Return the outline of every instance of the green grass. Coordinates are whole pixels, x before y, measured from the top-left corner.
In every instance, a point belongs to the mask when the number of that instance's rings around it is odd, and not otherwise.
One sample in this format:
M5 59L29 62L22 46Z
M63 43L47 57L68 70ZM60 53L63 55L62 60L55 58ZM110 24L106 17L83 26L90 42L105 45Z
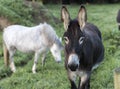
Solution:
M36 74L32 74L31 67L32 69L33 61L33 54L29 55L30 54L25 54L18 52L17 53L15 56L15 62L17 69L16 73L12 73L8 67L7 69L4 65L3 60L2 40L2 32L0 32L0 89L70 89L70 84L68 78L67 80L67 75L66 71L64 67L64 55L62 52L62 59L63 59L62 63L58 64L55 62L51 54L52 53L48 53L46 63L44 67L43 68L41 64L41 60L40 58L38 64L37 68L37 72ZM119 4L115 4L107 5L109 4L105 5L86 5L87 10L88 14L88 21L97 25L102 33L104 46L105 46L105 56L104 60L98 69L97 69L92 73L91 80L91 89L114 89L113 75L114 69L120 66L120 40L119 42L120 37L120 33L117 28L116 19L116 15L119 8ZM60 13L61 5L49 5L45 6L49 9L49 11L53 13L56 17L60 18ZM75 18L77 15L79 9L79 5L69 5L71 6L67 6L71 16L71 18ZM56 30L57 34L60 36L62 36L64 32L63 26L62 23L57 24L53 23L51 23Z

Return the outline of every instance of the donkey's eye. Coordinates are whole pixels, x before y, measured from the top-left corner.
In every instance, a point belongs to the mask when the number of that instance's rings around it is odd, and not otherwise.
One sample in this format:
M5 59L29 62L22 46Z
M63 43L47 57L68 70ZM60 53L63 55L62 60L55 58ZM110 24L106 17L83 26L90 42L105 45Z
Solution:
M64 37L65 43L68 44L69 42L69 41L68 37Z
M79 42L79 44L82 44L84 40L84 37L80 37Z

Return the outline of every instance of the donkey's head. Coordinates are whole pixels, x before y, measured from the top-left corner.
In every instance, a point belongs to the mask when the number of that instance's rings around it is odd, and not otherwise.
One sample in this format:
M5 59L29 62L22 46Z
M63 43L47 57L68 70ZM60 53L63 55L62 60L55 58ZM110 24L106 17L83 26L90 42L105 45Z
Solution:
M64 47L63 48L61 37L60 39L56 38L55 41L50 49L51 52L56 62L59 62L57 63L61 62L61 51L62 51Z
M81 6L79 11L78 14L77 19L71 20L70 17L69 13L66 7L64 6L63 5L61 12L61 17L64 24L65 33L64 33L63 37L65 41L65 45L66 61L65 59L67 68L71 70L72 71L74 71L79 68L80 64L80 59L82 55L82 51L83 45L85 38L84 34L83 33L83 29L86 23L87 19L86 10L84 6Z

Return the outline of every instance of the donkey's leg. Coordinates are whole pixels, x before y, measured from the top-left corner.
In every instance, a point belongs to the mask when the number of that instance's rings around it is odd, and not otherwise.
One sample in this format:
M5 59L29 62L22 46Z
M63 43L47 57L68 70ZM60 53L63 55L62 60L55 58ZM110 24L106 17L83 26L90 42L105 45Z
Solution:
M81 82L79 79L79 84L78 89L90 89L90 78L91 72L88 72L81 77Z
M46 65L45 64L46 57L47 51L43 53L42 56L42 66Z
M12 72L15 72L16 70L14 62L14 58L13 57L15 53L15 50L11 50L13 49L9 50L9 55L10 53L9 57L10 61L9 59L10 67Z
M71 84L71 89L77 89L75 82L76 78L76 76L75 72L73 72L69 71L68 73L68 77Z
M40 54L44 52L45 52L46 48L42 47L44 48L42 48L35 52L34 64L32 68L32 72L35 73L36 73L36 67L38 60Z
M41 53L37 52L35 53L34 64L32 68L32 72L35 73L36 73L36 66L38 62L39 54Z

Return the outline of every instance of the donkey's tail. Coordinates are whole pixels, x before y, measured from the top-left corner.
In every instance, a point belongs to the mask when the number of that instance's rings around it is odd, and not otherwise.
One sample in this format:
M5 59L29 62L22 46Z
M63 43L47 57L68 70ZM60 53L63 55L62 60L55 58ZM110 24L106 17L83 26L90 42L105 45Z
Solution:
M7 48L5 44L3 44L4 57L4 61L6 67L7 66L9 65L9 53Z

